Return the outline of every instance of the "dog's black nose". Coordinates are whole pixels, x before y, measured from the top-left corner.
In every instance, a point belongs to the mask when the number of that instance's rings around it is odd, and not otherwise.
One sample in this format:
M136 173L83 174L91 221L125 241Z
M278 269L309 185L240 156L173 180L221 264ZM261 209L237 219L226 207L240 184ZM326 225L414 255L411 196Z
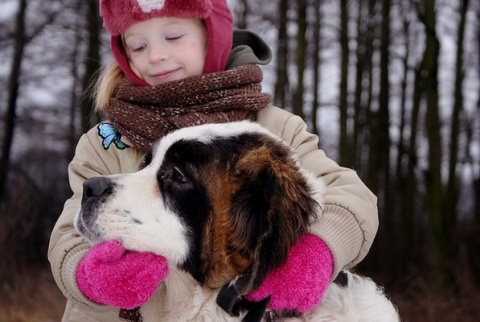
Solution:
M106 177L92 177L83 182L83 195L82 202L84 202L88 199L93 198L104 197L109 195L113 193L114 184L112 180Z

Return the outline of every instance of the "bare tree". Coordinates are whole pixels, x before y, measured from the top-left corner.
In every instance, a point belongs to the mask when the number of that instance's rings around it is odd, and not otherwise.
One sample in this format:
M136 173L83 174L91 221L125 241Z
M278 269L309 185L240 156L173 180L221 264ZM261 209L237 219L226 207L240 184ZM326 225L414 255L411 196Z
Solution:
M21 66L27 39L25 21L27 6L27 0L19 0L19 5L16 18L16 24L13 56L8 85L8 91L7 110L5 120L4 134L2 148L2 153L0 161L0 201L6 200L6 192L7 182L10 165L10 158L16 119L16 111L18 94L20 85L19 82L21 71Z
M86 60L84 64L85 68L82 85L84 93L88 92L88 88L90 87L91 83L95 81L94 77L101 65L100 58L100 43L101 25L98 13L97 0L88 0L87 3L86 18L88 30L88 40ZM99 119L98 114L95 115L91 97L83 94L81 103L82 127L84 132L88 131L94 124L98 123Z
M442 152L441 127L439 112L438 81L439 52L440 48L436 27L436 23L435 0L426 0L423 4L422 8L419 7L419 16L424 26L426 35L424 55L421 64L421 71L419 76L424 84L424 95L426 110L425 121L428 145L428 167L424 172L427 192L426 207L428 219L429 229L428 233L430 268L433 289L441 292L446 282L447 267L446 260L446 251L449 246L445 238L447 237L444 217L442 208L443 204L443 191L441 169L443 156Z
M276 78L274 93L274 104L282 108L287 107L287 94L289 85L288 70L288 42L289 44L287 31L288 21L288 14L289 0L279 0L279 14L277 43Z
M68 136L68 144L67 159L69 160L73 158L75 150L75 143L78 139L77 122L78 97L79 69L78 67L79 63L80 50L82 42L82 31L80 27L83 19L80 15L77 15L75 24L77 28L75 29L74 34L73 54L71 57L70 72L73 79L70 94L70 108ZM75 8L76 12L81 12L82 5L82 1L77 1Z
M464 100L463 97L464 66L464 47L465 31L466 17L469 5L469 0L460 1L456 56L455 72L454 100L451 118L451 126L448 165L448 177L445 204L445 226L449 228L450 235L455 230L456 224L456 219L458 195L458 178L457 171L459 144L460 120L463 109Z
M7 107L5 119L2 149L2 154L0 160L0 201L5 201L7 194L6 187L7 187L12 147L17 118L17 106L18 98L21 86L20 80L22 75L22 64L25 57L25 52L26 46L48 26L53 22L60 8L55 8L49 11L45 11L42 16L42 20L35 25L29 24L29 31L27 34L27 4L30 3L26 0L18 0L18 10L16 15L14 31L14 44L12 54L12 60L7 88L8 92L7 97Z
M415 194L415 190L410 193L405 187L409 186L409 177L412 189L415 189L414 163L412 154L412 163L409 168L408 137L406 132L407 122L407 107L408 95L407 91L409 78L412 70L410 66L411 48L412 45L409 36L412 32L411 8L408 3L400 0L399 2L402 22L402 35L405 45L405 54L401 59L403 74L401 79L400 90L399 136L397 150L396 166L394 175L396 188L394 194L394 199L393 203L397 205L394 211L396 218L399 218L399 232L397 245L396 249L402 261L396 265L398 275L402 275L406 274L410 262L414 262L414 255L412 250L415 243L414 232L414 222L415 214L413 204L413 197ZM417 119L417 114L414 114L412 119ZM414 155L414 150L410 152Z
M298 29L296 39L296 49L295 51L296 55L297 83L293 96L293 112L299 116L305 118L303 107L304 103L304 76L306 65L306 59L307 45L306 34L308 26L307 11L307 0L296 0L297 14L296 21Z
M390 156L391 147L390 132L390 81L389 77L390 73L390 24L391 0L382 0L380 34L380 72L378 106L378 110L372 114L373 122L370 132L372 139L371 154L375 156L375 162L370 162L371 165L375 164L375 171L372 167L369 176L374 178L375 185L377 188L376 192L380 201L378 204L380 217L384 224L379 229L379 234L384 236L383 241L384 247L392 249L395 247L395 239L386 237L396 235L395 218L391 215L392 193L395 191L391 185ZM396 267L396 263L389 263L388 267Z
M376 148L380 157L377 166L377 179L379 182L379 186L385 188L385 203L390 205L389 198L389 194L387 189L390 187L390 127L390 81L389 77L390 65L390 24L391 0L382 0L382 7L381 39L380 54L380 88L378 110L377 116L378 132L373 134L377 139L376 143ZM389 222L391 217L387 216L385 219ZM379 211L385 211L384 208Z
M368 153L367 137L368 133L367 120L367 116L370 107L368 103L370 99L370 91L372 87L371 81L373 44L375 29L375 25L374 21L376 0L360 0L358 3L359 7L357 21L357 30L356 67L355 83L353 107L354 112L353 119L353 130L352 139L354 147L351 152L355 167L361 174L365 174L364 165L364 161L365 157Z
M320 99L319 95L320 89L320 60L321 50L320 46L321 42L321 28L322 14L321 5L323 1L317 0L313 2L312 6L315 18L314 22L312 26L313 30L312 34L313 38L312 54L311 55L312 59L313 79L313 84L312 89L313 93L313 97L311 110L312 132L320 135L319 129L317 125L318 121L317 116L318 109L320 104Z
M340 83L339 104L340 116L339 123L340 121L339 146L340 163L344 165L351 165L350 150L348 127L348 83L349 61L349 40L348 27L349 23L348 4L348 0L340 0L340 43L341 51L340 74Z
M247 19L250 13L249 5L248 0L240 0L242 1L238 1L238 5L235 6L235 10L236 10L235 14L236 20L235 18L236 27L240 29L246 29L248 25L247 23Z

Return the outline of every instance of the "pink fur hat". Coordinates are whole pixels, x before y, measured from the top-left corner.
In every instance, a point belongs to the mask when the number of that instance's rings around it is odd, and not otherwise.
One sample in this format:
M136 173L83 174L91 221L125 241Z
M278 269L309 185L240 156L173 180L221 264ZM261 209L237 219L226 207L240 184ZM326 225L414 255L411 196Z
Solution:
M157 17L170 17L203 19L206 27L207 35L207 52L203 73L209 73L223 71L232 48L233 36L233 18L225 0L100 0L100 14L103 19L103 25L110 34L112 52L119 65L129 80L138 85L149 85L131 70L122 42L121 35L132 24Z

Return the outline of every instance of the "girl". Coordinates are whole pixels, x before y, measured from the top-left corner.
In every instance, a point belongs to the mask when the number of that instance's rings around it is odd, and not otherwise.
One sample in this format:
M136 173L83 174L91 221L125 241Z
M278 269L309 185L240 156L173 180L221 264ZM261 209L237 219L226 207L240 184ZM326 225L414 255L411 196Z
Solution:
M259 37L247 31L233 31L232 17L225 0L100 0L100 11L104 26L111 36L111 48L115 60L104 69L97 86L96 100L98 109L106 114L109 122L100 124L81 137L76 150L76 154L69 167L69 177L73 195L66 203L52 233L49 248L49 258L55 280L67 299L68 304L62 321L120 321L118 308L133 308L146 302L156 289L164 277L154 273L167 266L163 257L126 251L101 244L91 248L73 227L74 217L80 206L83 180L93 176L136 171L144 154L156 140L175 129L203 123L221 123L247 119L254 120L280 137L293 148L302 166L322 177L327 186L324 198L325 205L323 215L312 214L311 232L316 236L315 250L319 260L312 259L315 271L322 273L322 281L305 278L312 289L304 298L301 294L289 295L288 279L273 277L248 295L250 299L258 300L271 295L270 306L275 309L303 309L307 300L310 306L318 302L328 286L342 268L354 266L365 257L373 241L378 225L376 198L362 182L354 171L338 165L317 148L318 137L306 131L306 125L300 118L269 104L270 96L261 92L262 73L257 65L269 63L271 51ZM88 283L89 278L104 279L100 284ZM115 280L125 287L119 292L114 285ZM141 288L128 286L141 284ZM97 259L109 257L103 262ZM145 281L145 275L152 278Z

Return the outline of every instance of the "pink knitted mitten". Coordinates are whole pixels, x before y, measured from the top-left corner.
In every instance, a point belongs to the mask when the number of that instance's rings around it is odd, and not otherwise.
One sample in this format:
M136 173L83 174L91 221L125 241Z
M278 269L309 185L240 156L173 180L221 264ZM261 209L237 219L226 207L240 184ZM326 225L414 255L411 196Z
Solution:
M112 240L94 246L85 256L80 263L77 269L76 274L77 283L82 293L91 300L98 303L125 309L132 309L140 306L147 302L153 295L161 282L165 279L168 273L168 265L167 260L163 257L152 253L129 251L124 248L118 241Z
M295 310L301 312L305 312L313 308L316 304L320 302L330 283L333 272L333 257L331 252L325 243L319 238L312 234L306 234L290 249L286 263L282 266L272 271L258 288L246 295L247 300L258 302L270 295L271 297L268 307L272 310Z

